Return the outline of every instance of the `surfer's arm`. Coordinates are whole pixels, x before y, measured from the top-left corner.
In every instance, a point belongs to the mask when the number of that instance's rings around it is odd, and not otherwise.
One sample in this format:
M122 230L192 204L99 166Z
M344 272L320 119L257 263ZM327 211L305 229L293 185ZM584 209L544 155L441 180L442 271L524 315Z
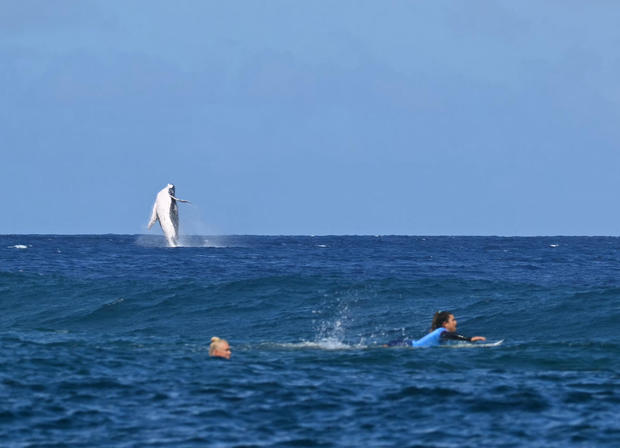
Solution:
M441 333L441 339L444 340L451 340L471 342L482 341L486 340L486 338L481 336L467 337L454 332L445 331Z

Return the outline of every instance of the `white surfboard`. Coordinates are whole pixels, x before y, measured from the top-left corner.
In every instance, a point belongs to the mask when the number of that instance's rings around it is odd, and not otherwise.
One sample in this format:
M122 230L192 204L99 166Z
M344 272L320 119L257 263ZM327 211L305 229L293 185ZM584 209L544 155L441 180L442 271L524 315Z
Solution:
M439 347L452 348L476 348L491 347L495 347L501 345L504 341L504 339L493 342L471 343L463 343L443 344Z
M503 343L504 339L503 339L501 340L500 340L493 342L486 343L486 342L479 344L473 344L474 346L483 347L493 347L501 345Z

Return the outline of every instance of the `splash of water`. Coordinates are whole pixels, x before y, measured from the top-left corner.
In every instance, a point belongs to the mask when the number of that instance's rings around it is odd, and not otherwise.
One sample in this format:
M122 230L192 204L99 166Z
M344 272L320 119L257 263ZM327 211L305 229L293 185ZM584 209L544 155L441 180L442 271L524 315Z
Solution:
M192 203L183 204L182 210L179 211L178 247L227 247L222 236L214 236L220 234L215 227L207 224L207 222L204 218L201 208ZM152 247L156 248L163 247L169 247L165 239L160 235L151 235L143 234L136 237L136 245L144 247ZM146 226L143 230L146 232Z
M314 342L319 348L330 349L335 349L350 348L351 346L345 343L346 330L349 320L349 305L342 300L338 300L333 319L327 319L315 320L315 324L316 338Z

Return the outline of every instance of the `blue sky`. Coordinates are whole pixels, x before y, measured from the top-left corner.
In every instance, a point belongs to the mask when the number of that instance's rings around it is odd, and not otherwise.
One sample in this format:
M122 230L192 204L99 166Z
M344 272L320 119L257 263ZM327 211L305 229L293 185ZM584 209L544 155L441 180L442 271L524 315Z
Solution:
M155 194L169 182L176 184L177 196L194 202L191 206L181 205L181 222L186 233L221 234L586 235L620 235L620 144L620 3L613 1L238 1L143 1L5 0L0 5L0 172L5 194L0 233L145 233Z

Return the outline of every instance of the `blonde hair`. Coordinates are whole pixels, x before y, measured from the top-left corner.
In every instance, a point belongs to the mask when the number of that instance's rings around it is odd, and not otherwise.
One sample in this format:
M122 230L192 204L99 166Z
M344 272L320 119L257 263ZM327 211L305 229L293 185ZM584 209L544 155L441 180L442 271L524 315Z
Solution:
M225 342L227 343L228 342L224 339L220 339L219 337L215 337L215 336L211 338L211 342L209 350L209 355L212 356L215 350L216 350L220 343Z

